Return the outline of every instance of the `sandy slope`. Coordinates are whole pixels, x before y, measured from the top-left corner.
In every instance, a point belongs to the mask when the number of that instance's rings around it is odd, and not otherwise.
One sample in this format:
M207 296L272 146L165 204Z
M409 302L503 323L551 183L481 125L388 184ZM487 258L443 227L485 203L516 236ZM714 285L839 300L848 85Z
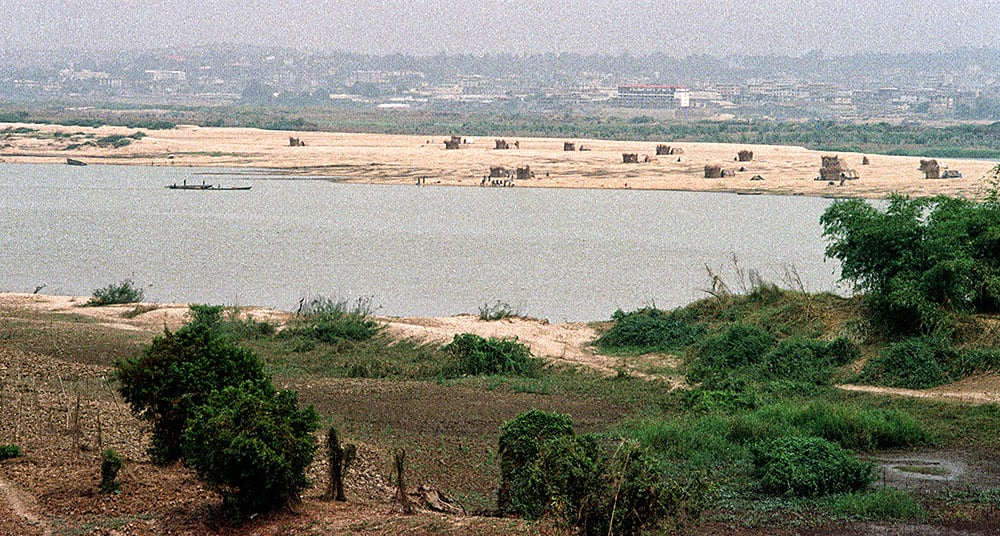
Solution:
M5 134L0 141L0 161L63 163L68 156L92 163L176 166L217 166L273 169L302 176L331 177L347 181L386 184L412 184L424 177L427 185L478 186L491 166L515 167L530 166L536 178L517 181L517 187L613 188L739 192L848 197L883 197L891 191L918 196L941 194L975 197L983 190L983 178L996 164L990 161L938 159L942 167L962 171L964 179L924 180L918 168L920 158L870 155L871 165L862 165L862 154L817 152L790 146L761 146L706 143L670 143L683 149L685 154L655 157L656 142L537 138L509 139L511 150L495 150L494 138L467 138L460 150L444 150L443 137L312 132L303 133L237 128L208 128L182 126L169 130L145 131L147 136L119 149L88 147L66 150L68 144L88 141L84 136L56 138L26 134ZM823 154L838 154L848 167L857 170L862 178L839 185L815 180ZM98 136L132 133L136 130L119 127L84 128L52 125L28 125L44 133L91 134ZM725 179L703 179L706 164L745 170ZM733 160L741 148L755 152L753 162L738 163ZM622 153L638 153L640 164L622 164ZM563 152L563 141L572 141L588 151ZM289 147L289 135L304 140L305 147ZM750 181L755 174L765 177L763 181Z

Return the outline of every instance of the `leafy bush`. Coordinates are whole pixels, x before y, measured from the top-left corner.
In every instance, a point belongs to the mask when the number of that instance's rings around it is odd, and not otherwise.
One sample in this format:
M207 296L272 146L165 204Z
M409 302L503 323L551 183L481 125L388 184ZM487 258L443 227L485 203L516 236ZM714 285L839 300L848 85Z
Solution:
M236 341L248 339L255 339L272 336L277 332L276 327L270 322L259 320L249 315L243 315L239 307L227 307L222 310L222 314L217 328L223 333Z
M960 357L951 363L951 378L955 380L979 373L993 372L1000 371L1000 348L995 347L986 349L974 349L963 352Z
M703 507L706 490L700 478L683 483L666 475L662 464L634 440L623 440L612 452L602 449L596 436L575 436L570 417L533 410L506 422L501 428L500 448L501 460L501 484L498 501L501 512L518 514L531 519L549 515L587 535L634 534L660 526L671 519L683 516L696 517Z
M860 348L846 337L839 337L826 344L824 348L820 351L820 357L835 366L839 366L855 362L862 357Z
M926 512L922 506L910 493L890 488L888 489L858 493L845 494L836 498L832 505L833 510L843 515L858 519L884 521L897 520L922 520L926 518Z
M452 342L445 346L442 350L458 359L456 374L475 375L514 374L526 376L536 376L541 368L541 361L533 357L528 347L514 339L500 339L492 337L487 339L471 333L455 334Z
M109 448L101 451L101 480L99 489L101 493L119 493L121 486L117 479L117 476L124 463L122 459L113 448Z
M498 451L500 470L500 486L498 492L498 510L503 514L517 514L529 518L536 518L541 516L548 504L547 491L539 480L536 471L535 465L544 443L550 440L574 435L572 419L566 415L545 412L540 410L532 410L521 414L501 425L498 446Z
M530 487L538 491L539 500L533 504L538 508L525 517L537 518L544 514L553 516L574 526L590 494L600 486L601 462L596 439L591 436L564 435L542 442L539 446L538 458L530 462L533 466L528 475Z
M672 522L697 519L706 504L708 492L706 484L698 475L682 480L666 474L662 463L636 442L625 440L612 454L603 456L599 461L599 483L585 498L575 523L582 533L592 536L612 534L640 534L660 528L668 528Z
M222 307L214 306L192 306L193 320L174 333L165 330L164 335L156 337L142 353L116 363L122 397L130 404L135 415L153 422L153 437L150 453L155 462L168 463L181 457L180 441L188 420L197 406L203 403L211 392L248 381L256 383L270 383L257 356L248 350L238 347L218 331Z
M756 368L758 377L819 384L828 384L835 368L828 360L825 351L826 345L820 341L797 338L783 340L773 349L764 356Z
M16 458L22 456L23 454L21 450L17 445L11 444L0 445L0 460L4 460L12 458Z
M686 406L690 409L698 411L720 411L728 413L749 409L754 409L760 406L762 401L757 391L745 379L723 374L719 374L708 377L699 387L685 391L682 395Z
M917 389L928 388L948 382L951 363L957 360L958 355L945 338L938 336L923 336L909 338L890 346L877 356L869 359L859 375L860 380L886 386Z
M618 311L613 315L614 325L597 339L596 345L604 351L636 351L640 352L663 351L677 351L697 342L705 332L704 326L697 322L692 314L683 309L676 309L668 313L654 308L645 308L629 313Z
M758 327L744 324L731 324L720 334L705 339L697 350L696 358L689 364L687 379L695 383L715 374L723 373L756 364L771 350L775 343L774 336Z
M318 427L318 416L312 407L300 409L296 393L287 391L276 391L270 383L248 382L237 386L228 386L214 392L193 412L183 436L183 450L185 461L209 487L222 495L224 508L229 516L240 521L252 514L281 508L298 499L298 493L307 486L306 469L312 461L316 448L316 439L313 433Z
M138 303L144 301L144 293L141 287L137 287L131 279L125 279L116 284L111 284L103 288L94 290L91 298L86 304L90 306L102 306L116 304L123 304Z
M863 490L874 481L872 464L860 460L834 443L815 437L782 437L760 443L751 448L755 476L764 492L777 495L798 496L814 496Z
M370 318L371 310L370 301L360 298L352 309L345 300L336 300L320 297L307 302L303 302L299 311L299 318L282 332L283 336L300 336L328 343L337 343L341 341L362 341L370 339L381 330L381 326Z

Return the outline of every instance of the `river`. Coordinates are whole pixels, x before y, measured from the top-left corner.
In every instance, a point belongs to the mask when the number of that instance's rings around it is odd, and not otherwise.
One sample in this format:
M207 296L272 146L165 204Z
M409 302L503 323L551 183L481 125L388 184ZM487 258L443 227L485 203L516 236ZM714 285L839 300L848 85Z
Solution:
M93 165L84 167L0 163L0 291L51 293L89 296L94 289L129 278L144 289L148 301L252 305L294 310L302 297L348 298L370 297L379 314L397 316L439 316L477 312L482 305L502 300L523 313L555 322L605 320L618 308L629 310L649 304L668 309L706 296L708 266L736 290L741 286L732 259L744 270L758 270L766 280L788 284L785 272L793 267L808 291L837 291L838 263L824 259L819 217L832 201L820 198L659 191L361 185L322 180L291 179L235 170ZM166 189L164 185L186 181L253 187L248 191L183 191Z

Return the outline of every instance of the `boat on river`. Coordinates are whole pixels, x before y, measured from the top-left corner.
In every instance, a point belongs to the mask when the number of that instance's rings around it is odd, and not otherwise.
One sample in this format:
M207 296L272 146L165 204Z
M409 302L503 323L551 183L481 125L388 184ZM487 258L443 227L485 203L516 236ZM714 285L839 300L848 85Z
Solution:
M166 188L176 190L187 190L210 191L229 191L250 190L252 186L228 186L214 185L205 183L197 184L187 184L185 180L181 185L176 183L166 186Z

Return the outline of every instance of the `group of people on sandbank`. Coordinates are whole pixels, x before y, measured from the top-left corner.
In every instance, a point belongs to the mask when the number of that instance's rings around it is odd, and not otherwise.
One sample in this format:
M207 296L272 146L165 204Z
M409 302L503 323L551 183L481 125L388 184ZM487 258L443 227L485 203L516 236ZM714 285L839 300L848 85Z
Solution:
M494 187L514 187L515 185L514 179L512 177L494 178L489 177L484 175L479 186L483 187L487 186Z

